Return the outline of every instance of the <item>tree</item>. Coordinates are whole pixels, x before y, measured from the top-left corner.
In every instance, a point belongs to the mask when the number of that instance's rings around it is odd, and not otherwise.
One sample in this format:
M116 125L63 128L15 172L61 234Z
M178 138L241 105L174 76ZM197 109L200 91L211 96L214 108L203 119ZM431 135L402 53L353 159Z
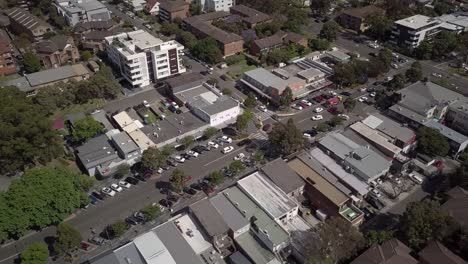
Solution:
M313 0L311 1L310 2L310 8L313 14L321 16L325 15L330 9L334 1L332 0Z
M142 212L144 216L145 222L150 222L154 220L161 215L161 211L159 206L157 205L155 206L151 205L147 205L140 211Z
M319 223L315 230L318 237L315 241L311 241L312 244L310 248L309 261L311 263L337 263L354 256L361 249L364 244L364 240L362 235L357 228L353 226L344 219L340 217L334 217L326 221Z
M185 137L180 140L180 143L188 148L192 145L195 141L194 137L190 135L189 135Z
M47 262L49 255L49 251L46 245L42 243L34 243L30 245L20 254L21 264L44 264Z
M186 31L182 31L178 33L178 39L186 48L190 49L190 50L194 48L194 47L197 43L197 38L191 33Z
M39 58L33 53L29 51L23 54L23 62L25 70L29 73L31 73L38 72L41 68L41 66Z
M130 167L130 166L126 164L123 164L118 166L116 171L113 178L120 179L124 177L129 173Z
M330 126L334 127L337 126L341 125L344 121L341 117L335 116L333 116L330 120L329 122Z
M201 40L196 43L192 50L192 54L196 57L202 60L212 64L215 64L221 61L222 61L222 53L217 43L214 39L208 37Z
M441 210L440 205L437 201L430 201L426 200L424 201L411 203L403 214L400 221L400 231L407 245L416 250L420 249L430 240L441 240L453 232L453 228L455 227L454 220Z
M82 240L82 236L78 230L66 222L61 222L57 227L57 237L55 241L54 247L55 251L59 254L64 254L70 256L79 246Z
M356 100L352 99L354 98L348 97L343 103L343 105L347 112L351 111L355 108L356 104Z
M464 161L461 166L457 168L456 172L449 174L448 181L451 187L459 186L465 189L468 189L468 162Z
M458 47L458 39L457 34L451 32L445 31L443 31L437 35L436 36L433 42L432 51L432 58L439 58L447 56Z
M201 5L194 2L192 2L189 7L189 11L191 15L191 16L195 16L203 14L202 13L202 7Z
M354 68L352 64L350 64L340 63L335 66L334 75L333 74L333 79L338 85L349 86L355 84L358 78Z
M75 121L73 132L73 135L76 141L85 141L103 132L103 127L100 122L96 121L95 119L90 116L87 116L83 119Z
M290 87L287 87L281 94L279 100L280 106L285 107L289 106L291 103L293 99L293 95L292 91Z
M170 23L164 22L161 26L160 32L164 35L169 36L174 35L178 35L181 31L181 30L178 25L174 23Z
M432 55L433 46L432 42L431 44L428 40L423 40L414 50L414 56L418 59L422 60L426 60L430 59Z
M328 124L324 122L320 123L316 126L317 131L321 132L325 132L329 130L330 128Z
M263 152L259 150L257 150L252 156L253 161L257 164L262 163L262 164L265 163L265 157Z
M81 58L83 61L87 61L91 59L93 56L93 55L90 51L86 50L85 51L81 51L80 54Z
M368 27L365 33L379 40L386 40L392 34L388 34L391 32L393 21L384 14L381 12L375 12L373 13L368 15L365 20Z
M232 90L229 88L224 88L222 91L223 94L228 96L232 96L233 94Z
M81 174L77 176L78 185L81 189L84 192L88 192L94 185L96 181L96 178L94 177L82 174Z
M331 20L324 24L320 32L320 36L325 39L331 42L335 40L337 38L337 34L339 29L339 26L335 21Z
M203 134L204 137L208 138L208 139L213 137L218 131L217 129L213 127L210 127L206 129Z
M268 135L269 142L273 145L280 150L281 153L287 155L299 150L304 146L305 142L301 131L295 126L293 119L288 119L287 123L285 124L279 122L274 124L272 131Z
M122 25L123 28L133 28L134 26L134 24L132 20L125 20L123 24Z
M224 182L224 175L221 171L217 170L215 171L214 171L209 174L209 178L212 185L218 185Z
M152 171L156 170L165 164L166 160L166 155L165 155L155 147L150 147L143 152L141 160L143 169L144 168Z
M175 149L173 145L165 145L162 149L161 153L165 159L171 155L175 152Z
M429 155L433 155L445 157L449 152L450 148L449 144L447 140L438 130L431 128L426 127L422 127L418 129L417 134L418 150L423 153Z
M235 173L233 174L237 174L245 170L246 168L242 161L238 160L234 160L229 166L229 170L233 172Z
M250 122L253 120L254 116L253 112L249 111L250 110L245 110L242 114L238 116L236 121L235 126L237 130L242 131L247 129Z
M123 220L117 220L110 226L109 230L113 238L117 238L122 236L127 231L129 227L125 221Z
M211 77L211 78L207 80L207 83L213 86L217 86L219 82L218 79L214 78L216 77Z
M63 153L62 143L61 139L56 132L52 130L52 122L41 107L32 103L30 98L26 97L25 93L21 92L15 87L5 87L0 90L0 128L0 172L5 173L22 170L27 166L47 162L59 156Z
M416 62L413 63L410 69L408 69L405 73L405 75L409 82L413 83L418 81L422 80L423 76L422 68L420 63L416 61Z
M318 39L311 39L309 42L309 46L312 50L317 51L321 51L328 50L330 47L330 43L328 40L324 39L316 38Z
M27 170L21 178L12 182L8 190L0 195L0 233L5 233L11 238L17 238L24 234L24 232L30 229L41 229L53 224L59 223L73 211L88 202L88 195L82 191L83 187L79 180L80 174L66 168L60 168L42 167L29 170Z
M441 16L441 15L449 13L451 10L451 6L448 4L442 1L436 1L434 5L434 10L437 15Z
M245 107L250 108L255 108L257 104L257 100L255 94L252 92L250 92L247 97L244 101L244 103Z
M172 185L177 192L180 192L183 188L185 184L185 181L186 177L184 171L183 171L180 169L176 168L171 175L170 181L172 184Z
M394 75L393 79L388 83L388 88L392 90L399 90L405 87L406 83L406 77L401 73L397 73L399 74Z
M371 230L365 234L366 246L369 247L376 245L379 245L388 240L394 237L394 231L378 230Z

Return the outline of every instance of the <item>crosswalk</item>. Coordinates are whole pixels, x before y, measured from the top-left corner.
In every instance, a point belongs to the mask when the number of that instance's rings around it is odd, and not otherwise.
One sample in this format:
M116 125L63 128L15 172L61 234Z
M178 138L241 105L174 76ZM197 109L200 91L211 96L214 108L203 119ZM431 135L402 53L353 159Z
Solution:
M258 120L262 122L270 118L271 118L271 117L274 113L272 111L262 112L264 111L260 111L256 113L255 114Z

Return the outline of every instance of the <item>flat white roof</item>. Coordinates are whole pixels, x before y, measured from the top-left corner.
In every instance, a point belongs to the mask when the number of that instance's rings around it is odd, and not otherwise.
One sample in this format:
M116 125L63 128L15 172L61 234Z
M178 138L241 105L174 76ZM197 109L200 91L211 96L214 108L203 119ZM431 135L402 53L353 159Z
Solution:
M389 152L393 153L394 156L400 153L402 149L389 142L386 137L380 135L378 131L373 129L365 124L361 122L358 122L350 126L350 128L366 139L374 143L379 147L384 149L386 153L385 154Z
M152 230L134 239L133 242L137 248L140 253L148 264L158 264L162 263L169 264L176 264L175 260L172 257L168 250L163 243L156 234Z
M285 194L282 190L266 177L259 172L256 172L238 181L237 183L240 189L244 192L261 207L272 217L275 219L278 219L298 206L294 201Z
M433 18L427 16L421 15L418 15L420 14L409 17L396 21L394 22L397 24L413 29L418 29L422 27L426 26L432 23L435 23L435 25L440 24L441 22Z
M129 135L138 146L141 150L146 150L146 149L155 145L155 143L139 129L137 129L133 131L127 134L129 134Z
M196 254L198 255L210 248L212 244L206 240L200 230L201 230L190 215L186 214L181 216L173 221L176 226L180 230L183 237L187 242ZM165 262L160 262L163 263Z
M125 126L127 126L133 123L134 121L128 114L126 111L123 111L113 116L113 118L122 130ZM129 132L128 130L127 132Z

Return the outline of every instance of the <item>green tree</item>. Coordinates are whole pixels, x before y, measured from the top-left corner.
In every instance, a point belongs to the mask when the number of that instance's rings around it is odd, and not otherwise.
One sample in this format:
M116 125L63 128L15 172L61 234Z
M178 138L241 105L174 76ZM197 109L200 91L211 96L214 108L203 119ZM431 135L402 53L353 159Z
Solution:
M399 73L395 75L394 75L393 79L388 83L388 88L392 90L399 90L405 87L406 85L407 80L404 74Z
M280 106L285 107L289 106L291 103L293 99L293 94L291 88L287 87L281 94L279 100Z
M190 49L190 50L194 48L194 47L197 43L197 38L191 33L186 31L182 31L178 33L178 39L186 48Z
M130 166L126 164L123 164L118 166L116 171L113 178L120 179L124 177L128 174L130 170Z
M166 161L166 155L165 155L155 147L150 147L143 152L141 160L142 164L142 167L147 169L150 170L156 170L164 165Z
M321 16L325 15L330 9L332 5L335 1L331 0L314 0L310 1L310 8L313 14Z
M257 164L261 164L265 163L265 157L263 152L259 150L257 150L252 156L253 161Z
M83 192L88 192L94 185L96 181L96 178L94 177L82 174L77 176L78 186L80 187Z
M66 255L70 256L75 250L77 250L82 240L82 236L78 230L66 222L61 222L57 227L57 237L55 241L54 248L56 252L62 255Z
M272 131L268 135L269 142L281 151L281 153L287 155L299 150L304 146L305 142L301 131L295 126L293 119L288 119L287 123L285 124L279 122L274 124Z
M437 14L437 15L441 16L441 15L449 13L451 10L452 9L450 5L442 1L436 1L434 5L434 10Z
M73 133L75 140L80 141L85 141L103 132L103 127L100 122L96 121L95 119L90 116L86 116L84 119L78 120L75 123Z
M315 39L311 39L309 42L309 46L312 50L317 51L321 51L328 50L330 47L330 43L328 40L324 39L317 38Z
M423 76L422 68L420 63L418 62L414 62L411 67L411 68L406 71L405 74L405 75L409 82L413 83L418 81L422 80Z
M232 96L233 95L233 91L229 88L224 88L222 91L223 94L228 96Z
M21 264L44 264L47 262L49 255L49 251L46 245L42 243L34 243L30 245L20 254Z
M196 57L202 60L212 64L215 64L222 61L222 53L217 43L214 39L208 37L201 40L196 43L192 50L192 54Z
M217 134L218 131L219 130L213 127L210 127L206 129L203 134L204 136L204 137L208 138L208 139L213 137L216 133Z
M175 151L175 149L173 145L165 145L162 149L161 154L162 152L162 155L166 158L173 154Z
M468 189L468 161L464 161L458 169L453 173L449 174L448 181L451 187L459 186L465 189Z
M433 45L433 44L426 40L424 40L415 48L414 53L415 57L418 59L423 60L427 60L431 58L432 57Z
M334 127L337 126L341 125L344 121L341 117L335 116L333 116L330 120L329 122L330 126Z
M335 66L334 75L333 74L333 79L338 85L349 86L354 85L357 81L358 77L352 64L350 64L340 63Z
M433 42L432 54L432 58L439 58L447 56L458 47L458 39L457 34L451 32L445 31L443 31L437 35L436 36Z
M203 14L202 13L202 7L201 5L194 2L192 2L189 7L189 11L191 15L191 16L195 16Z
M418 129L417 134L418 150L423 153L429 155L433 155L445 157L449 152L450 148L449 144L447 140L438 130L432 128L422 127Z
M41 107L32 103L30 98L26 97L25 93L21 92L15 87L5 87L0 90L0 128L0 172L5 173L23 169L27 166L34 165L40 163L45 163L59 156L63 153L62 142L56 131L52 131L52 123L50 119L46 117L46 114Z
M245 110L242 114L237 117L236 121L235 126L237 130L242 131L247 129L250 122L253 120L254 116L253 112L249 111L250 110Z
M224 175L221 171L217 170L212 172L209 175L209 177L211 184L215 186L220 184L224 182Z
M89 61L93 56L93 55L90 51L86 50L85 51L81 51L80 54L82 60L85 61Z
M127 20L129 19L125 20L123 24L122 25L123 28L133 28L134 26L134 24L132 20Z
M365 234L366 246L369 247L376 245L379 245L388 240L394 237L394 231L378 230L371 230Z
M177 35L181 32L181 30L178 25L174 23L169 23L165 22L161 25L160 32L166 36Z
M235 173L236 174L238 174L245 170L246 168L242 161L238 160L236 160L232 162L231 163L229 166L229 170Z
M257 100L255 94L252 92L250 92L247 97L244 101L244 103L245 107L250 108L255 108L257 105Z
M356 100L352 99L354 98L348 97L343 103L343 105L347 112L351 111L355 108L356 104Z
M115 221L110 227L109 230L112 235L112 237L116 238L120 237L125 234L125 233L129 228L129 227L125 221L120 219L120 220Z
M369 14L366 18L366 23L368 26L368 28L365 33L379 40L386 40L391 35L390 33L392 28L393 22L390 18L381 12L373 12L375 13Z
M441 240L453 232L455 225L452 218L447 215L440 207L440 204L436 201L430 201L427 200L419 202L413 202L407 207L400 220L400 231L407 245L416 250L420 249L430 240Z
M194 144L195 140L193 136L189 135L185 137L180 140L180 143L188 148L192 145Z
M206 81L208 84L215 86L217 86L219 83L218 79L214 77L212 77Z
M334 217L318 224L316 231L318 238L313 241L311 247L309 247L309 263L337 263L354 256L364 246L364 238L357 228L353 226L343 218L339 217Z
M323 123L319 123L316 127L317 131L321 132L325 132L329 130L330 128L328 124L324 122Z
M33 53L29 51L23 54L23 62L25 70L29 73L32 73L40 71L41 67L40 61L38 57Z
M140 211L143 213L145 220L145 222L150 222L154 220L161 215L161 211L159 206L157 205L155 206L151 205L147 205Z
M320 36L325 39L331 42L335 40L337 38L337 34L339 30L340 27L339 26L335 21L331 20L324 24L320 32Z
M171 176L170 181L171 182L173 187L177 192L181 192L186 182L185 183L186 177L184 171L183 171L180 169L177 168L172 172Z

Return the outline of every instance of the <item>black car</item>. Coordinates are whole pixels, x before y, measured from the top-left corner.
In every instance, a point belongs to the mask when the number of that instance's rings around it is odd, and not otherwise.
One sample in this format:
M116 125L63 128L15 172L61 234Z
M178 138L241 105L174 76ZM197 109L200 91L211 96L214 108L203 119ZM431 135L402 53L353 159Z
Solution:
M374 216L374 212L370 209L366 207L365 207L361 209L363 212L365 216L365 217L369 219L370 218L373 216Z
M145 217L143 213L138 211L139 212L134 212L134 214L132 216L140 222L144 222L145 221Z
M173 203L170 201L165 199L161 199L159 202L159 204L163 206L168 208L172 207Z
M349 92L341 92L341 95L346 96L350 96L353 94Z
M203 188L201 184L197 183L194 183L190 185L190 187L196 190L202 190L202 188Z
M140 181L145 182L147 181L147 177L143 176L142 174L138 174L138 175L133 176Z
M138 219L134 218L136 217L131 216L129 218L128 216L125 220L125 222L129 224L130 225L138 225L139 223Z
M242 146L250 144L252 141L251 139L245 139L237 143L237 146L242 147Z
M204 152L205 150L202 146L198 145L194 147L193 146L192 151L194 151L200 153Z
M104 197L106 196L98 192L95 191L91 193L91 195L100 200L105 200L106 198Z
M98 204L98 202L99 202L97 198L92 195L89 196L90 203L94 205Z
M168 170L170 169L170 166L166 165L162 165L161 167L162 169L167 171Z
M189 187L184 187L183 190L184 192L191 195L194 195L198 192L194 189Z
M189 160L193 157L187 153L184 153L180 155L187 160Z
M124 180L127 182L133 185L137 185L139 182L139 180L133 177L128 177Z
M167 196L167 200L171 202L176 203L179 201L179 196L171 194Z
M369 204L378 210L384 209L385 205L382 201L377 198L371 197L369 197L368 200Z

